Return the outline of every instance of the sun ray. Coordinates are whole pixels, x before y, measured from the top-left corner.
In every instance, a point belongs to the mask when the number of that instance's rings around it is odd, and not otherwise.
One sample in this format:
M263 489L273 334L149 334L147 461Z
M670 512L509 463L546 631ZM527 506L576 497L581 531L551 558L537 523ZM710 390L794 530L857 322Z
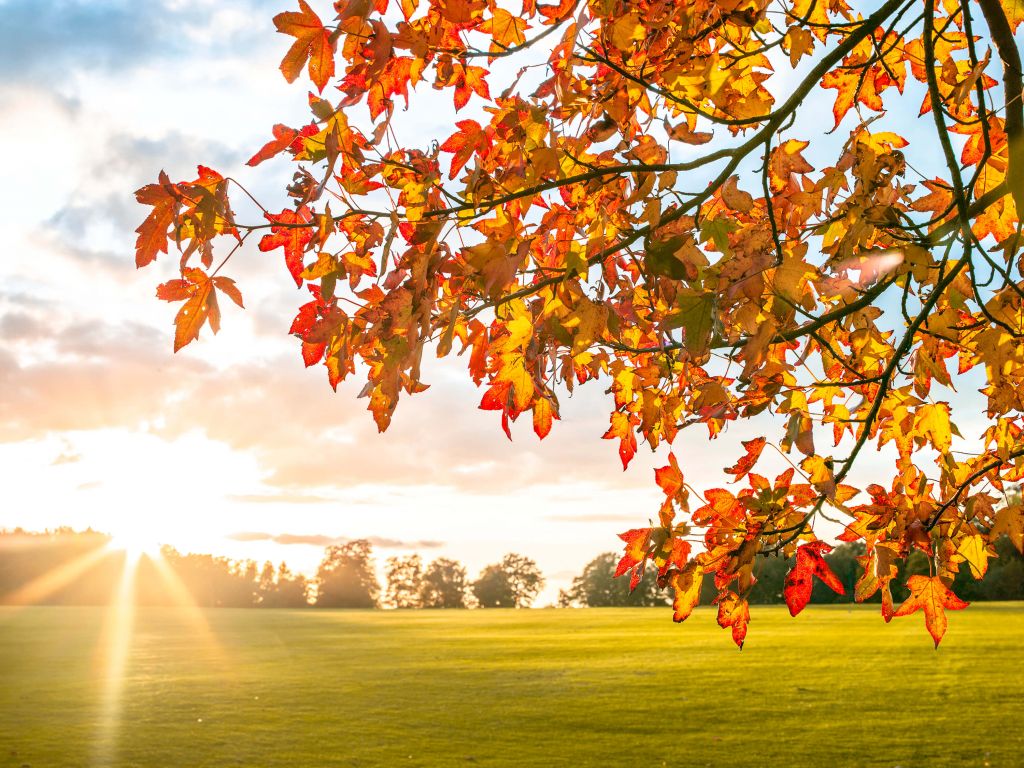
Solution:
M100 546L54 569L43 574L4 597L0 601L5 604L23 607L39 603L74 581L104 558L111 556L111 550L105 546Z
M210 627L205 615L179 576L158 552L155 556L149 556L149 560L158 574L174 606L184 613L187 620L202 639L205 645L214 651L215 655L219 656L221 651L220 646Z
M104 667L99 730L96 742L97 765L111 765L116 750L121 720L126 666L131 649L135 614L134 586L139 559L125 556L123 569L106 614L98 650L102 658L100 662Z

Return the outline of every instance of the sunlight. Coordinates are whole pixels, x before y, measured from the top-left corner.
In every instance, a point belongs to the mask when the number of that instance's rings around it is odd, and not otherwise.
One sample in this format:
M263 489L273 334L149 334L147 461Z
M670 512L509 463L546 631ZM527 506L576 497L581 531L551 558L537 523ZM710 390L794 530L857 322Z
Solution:
M153 535L147 531L139 529L127 529L113 534L109 543L108 548L115 551L123 551L130 561L136 562L145 555L155 560L160 559L160 549L162 545Z
M134 594L135 577L139 559L127 556L127 549L123 570L105 619L98 652L105 667L101 704L100 728L97 743L97 764L108 764L112 758L116 743L117 732L120 726L125 672L133 635L135 607Z
M4 603L17 606L27 606L42 603L49 597L74 581L80 576L110 554L108 547L99 546L85 554L64 564L57 568L38 577L11 594L4 596Z
M139 567L144 559L151 564L158 575L174 608L182 612L189 627L215 655L220 656L220 648L202 612L185 585L160 553L159 544L144 532L126 531L115 535L105 550L109 553L113 550L124 553L124 566L104 621L103 630L98 649L99 661L105 668L102 691L100 728L97 743L97 764L107 765L114 759L121 730L126 674L135 636L136 618L136 598L135 589Z

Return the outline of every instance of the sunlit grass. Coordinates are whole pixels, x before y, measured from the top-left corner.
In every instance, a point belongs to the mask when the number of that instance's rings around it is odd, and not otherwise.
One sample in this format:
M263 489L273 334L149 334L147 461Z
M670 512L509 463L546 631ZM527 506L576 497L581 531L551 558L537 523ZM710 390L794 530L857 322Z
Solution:
M219 651L215 637L210 631L206 619L177 575L162 558L159 543L137 535L113 537L108 544L96 548L42 575L4 598L8 606L1 609L5 621L0 630L18 625L17 612L48 609L31 609L32 603L43 601L57 593L105 559L116 558L120 563L120 573L108 606L92 610L90 618L100 620L99 634L91 648L86 643L80 652L90 659L91 668L98 682L92 698L96 706L95 722L87 741L90 748L87 765L105 766L117 763L118 745L130 737L131 727L123 717L126 667L136 639L135 614L136 575L144 559L159 575L166 594L171 598L176 616L187 623L197 639L205 648ZM4 661L17 667L21 662L17 657L5 656ZM77 612L63 613L64 609L49 609L59 611L56 615L73 616ZM0 748L0 766L5 765L5 753ZM68 757L62 755L53 757L62 765ZM83 755L66 764L80 764ZM0 634L0 653L4 652L3 639ZM17 757L13 750L6 757ZM66 628L73 634L77 627Z
M745 649L739 653L703 608L684 626L673 626L665 610L362 612L231 610L203 611L220 650L198 633L187 610L138 608L123 672L117 738L107 743L106 762L94 762L101 739L106 668L94 663L97 644L114 642L103 634L103 609L45 608L0 611L0 765L58 766L608 766L1019 766L1024 749L1024 736L1018 726L1024 713L1024 605L988 604L956 614L938 652L916 616L884 625L873 608L812 607L793 620L783 607L756 610Z

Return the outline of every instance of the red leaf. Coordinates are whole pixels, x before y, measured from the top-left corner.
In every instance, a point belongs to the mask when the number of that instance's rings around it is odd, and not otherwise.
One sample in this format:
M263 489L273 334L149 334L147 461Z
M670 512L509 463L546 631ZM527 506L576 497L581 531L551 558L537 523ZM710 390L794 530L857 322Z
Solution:
M254 155L247 161L247 165L252 166L256 166L266 160L275 156L289 147L299 134L299 132L282 124L276 124L272 130L275 138L266 144Z
M273 226L270 234L264 236L259 243L259 250L266 252L279 247L284 248L286 264L297 286L302 286L303 255L313 236L313 226L294 226L312 223L313 216L304 204L297 212L286 208L280 215L264 214L269 221L280 226Z
M824 583L839 594L846 594L842 584L823 558L821 554L830 552L833 547L822 541L815 541L798 546L796 557L796 564L786 577L783 595L792 616L797 616L809 602L813 587L813 578L816 576Z

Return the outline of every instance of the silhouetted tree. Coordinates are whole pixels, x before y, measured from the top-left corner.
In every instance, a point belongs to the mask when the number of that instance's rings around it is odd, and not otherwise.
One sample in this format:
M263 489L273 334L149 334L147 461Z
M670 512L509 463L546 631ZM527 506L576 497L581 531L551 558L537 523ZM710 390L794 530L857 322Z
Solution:
M510 553L505 556L500 563L489 565L484 569L478 579L472 583L472 591L481 607L528 607L543 587L544 579L535 562L531 559L515 553Z
M283 561L274 573L272 564L268 563L264 566L260 581L261 599L260 606L268 608L299 608L308 607L308 585L306 577L300 574L293 574ZM268 588L263 587L269 577L270 581Z
M321 607L372 608L377 606L377 601L380 590L372 558L372 546L367 540L357 540L328 547L318 570L316 580L317 591L316 606Z
M418 554L401 557L390 557L386 562L385 570L387 582L385 597L385 604L390 607L401 609L419 608L421 604L421 590L423 574L422 559Z
M658 589L653 569L648 569L635 590L630 592L628 578L615 578L614 573L621 555L609 552L597 556L586 565L581 575L575 578L569 590L560 591L559 604L564 607L575 605L587 607L612 607L664 605L667 601L666 595Z
M427 566L422 576L420 592L420 605L424 608L466 608L466 569L457 561L445 558L438 558Z

